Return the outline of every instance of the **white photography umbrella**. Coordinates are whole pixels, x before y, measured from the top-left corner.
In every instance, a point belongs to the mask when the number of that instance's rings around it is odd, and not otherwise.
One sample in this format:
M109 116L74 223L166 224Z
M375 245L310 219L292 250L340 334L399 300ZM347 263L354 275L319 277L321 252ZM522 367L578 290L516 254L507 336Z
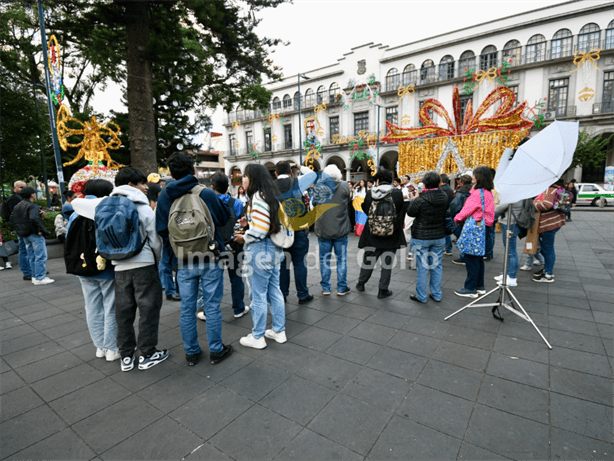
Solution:
M519 146L512 160L508 159L513 150L507 148L500 161L494 181L502 203L512 203L539 195L560 178L571 164L578 140L579 122L565 122L555 121L527 142Z

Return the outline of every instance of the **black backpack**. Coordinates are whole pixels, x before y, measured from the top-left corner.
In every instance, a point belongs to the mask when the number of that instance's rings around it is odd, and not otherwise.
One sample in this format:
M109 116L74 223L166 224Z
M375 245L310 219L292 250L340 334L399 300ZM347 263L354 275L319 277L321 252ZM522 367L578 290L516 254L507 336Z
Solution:
M224 226L218 228L220 232L224 244L228 244L233 242L234 228L237 218L234 208L235 199L231 197L225 205L229 209L230 217Z
M2 199L0 203L0 218L6 223L10 222L10 212L8 202L8 198L6 197L2 197Z
M78 216L70 225L66 238L64 250L64 256L67 273L80 276L94 276L100 274L104 270L99 270L96 259L100 255L97 251L95 228L95 222L82 216Z

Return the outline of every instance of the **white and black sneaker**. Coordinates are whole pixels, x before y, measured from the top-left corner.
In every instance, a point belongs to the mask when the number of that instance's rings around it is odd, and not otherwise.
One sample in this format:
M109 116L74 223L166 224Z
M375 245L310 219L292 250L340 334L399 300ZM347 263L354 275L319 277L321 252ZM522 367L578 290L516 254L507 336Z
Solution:
M554 281L554 275L550 275L543 273L539 273L533 275L532 281L539 283L553 283Z
M126 372L132 370L134 367L135 358L134 353L132 356L124 357L122 357L121 362L121 371Z
M147 357L143 356L139 357L139 364L138 366L139 370L145 370L150 368L160 363L165 360L169 357L169 350L163 350L161 351L157 351L153 354Z

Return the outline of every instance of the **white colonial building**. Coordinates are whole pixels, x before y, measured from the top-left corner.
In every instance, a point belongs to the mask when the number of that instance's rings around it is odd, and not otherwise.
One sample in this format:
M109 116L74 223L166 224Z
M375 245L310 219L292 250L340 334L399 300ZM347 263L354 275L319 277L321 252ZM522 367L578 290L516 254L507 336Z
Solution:
M278 161L305 162L308 149L300 148L307 135L304 126L321 144L321 154L312 164L316 171L333 162L346 174L347 181L366 178L367 162L365 158L352 158L352 154L362 149L378 154L379 165L398 170L398 145L393 143L375 142L378 133L385 134L385 120L404 127L419 126L418 112L424 100L433 98L440 101L453 119L452 96L454 85L460 89L462 112L470 99L475 110L497 84L488 71L508 64L507 84L515 93L518 102L527 101L526 118L533 119L541 116L546 124L551 120L577 121L594 136L614 134L614 3L610 0L575 0L394 47L370 43L354 48L332 65L304 72L266 85L273 93L269 113L240 109L226 114L223 152L226 174L240 174L248 163L258 161L273 170ZM603 182L604 166L614 164L614 142L610 142L608 158L602 168L574 172L578 181ZM473 69L482 79L469 94L464 94L466 69ZM435 123L443 126L442 117L434 116Z

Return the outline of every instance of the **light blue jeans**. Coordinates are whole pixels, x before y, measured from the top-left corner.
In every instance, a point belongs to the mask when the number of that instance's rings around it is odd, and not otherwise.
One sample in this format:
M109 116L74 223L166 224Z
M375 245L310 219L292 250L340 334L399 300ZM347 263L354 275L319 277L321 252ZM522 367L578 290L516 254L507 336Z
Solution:
M46 268L47 252L45 238L36 234L32 234L23 238L25 245L30 268L34 279L39 280L43 280L46 276Z
M26 246L25 239L18 236L19 252L19 267L22 272L24 276L28 276L32 277L33 273L28 256Z
M118 351L116 342L117 330L117 325L115 315L115 288L113 279L99 279L79 277L84 297L87 323L91 338L95 346L100 349L107 349L113 351Z
M543 265L545 264L545 260L544 257L541 252L541 248L538 248L537 252L535 255L529 254L527 256L526 265L531 267L532 263L533 265L534 259L536 259Z
M280 268L283 255L282 249L274 245L268 237L262 241L252 243L245 245L243 267L249 283L253 325L252 336L257 339L264 335L266 327L267 315L267 303L270 302L270 310L272 318L272 329L278 333L285 330L285 308L284 299L280 287Z
M334 250L336 261L337 283L337 292L341 293L345 291L347 287L347 256L348 236L336 239L318 239L319 245L319 255L321 278L321 286L323 291L330 292L331 288L330 278L331 276L331 267L332 251Z
M201 351L198 338L196 315L197 299L200 285L202 289L204 310L207 319L206 324L208 344L211 353L219 353L223 350L222 335L222 315L220 307L220 303L223 296L223 272L219 264L208 262L195 265L185 264L177 270L177 278L181 300L180 326L186 355L194 355Z
M444 248L446 242L445 238L430 240L423 240L412 238L411 245L412 252L414 252L417 263L417 271L416 294L418 300L424 303L427 302L427 279L430 272L430 281L429 286L432 297L439 302L442 298L442 289L441 291L443 269L442 264Z
M517 224L511 226L510 230L513 231L513 235L510 238L509 254L508 269L508 276L511 278L516 278L519 264L519 259L517 251L517 236L519 232L519 228ZM501 227L502 231L502 237L504 248L506 244L506 232L507 228L506 224L499 223Z

